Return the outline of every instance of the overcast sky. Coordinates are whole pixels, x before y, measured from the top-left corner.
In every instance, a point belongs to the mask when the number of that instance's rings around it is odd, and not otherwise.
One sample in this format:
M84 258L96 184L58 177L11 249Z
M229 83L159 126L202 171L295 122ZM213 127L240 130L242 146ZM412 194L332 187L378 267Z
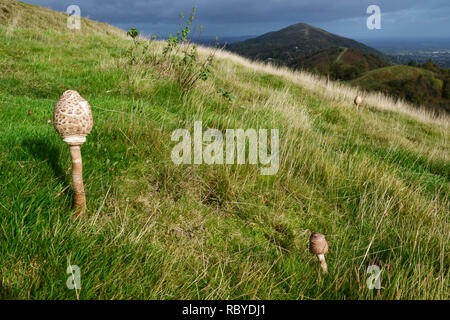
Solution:
M163 37L176 32L180 12L189 13L193 6L197 6L197 23L205 26L204 36L234 36L257 35L276 30L295 23L304 22L343 36L359 39L419 37L421 38L438 37L450 38L450 0L259 0L25 0L24 2L35 4L64 12L68 6L74 4L81 8L81 15L99 21L106 22L127 30L131 27L136 27L146 34L154 34ZM366 21L369 16L366 12L369 5L378 5L381 10L381 30L367 30Z

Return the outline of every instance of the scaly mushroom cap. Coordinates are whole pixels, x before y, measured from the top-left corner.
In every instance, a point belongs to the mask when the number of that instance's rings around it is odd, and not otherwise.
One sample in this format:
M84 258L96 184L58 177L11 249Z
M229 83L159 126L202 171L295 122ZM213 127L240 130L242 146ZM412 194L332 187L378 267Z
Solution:
M362 102L362 97L358 95L358 97L357 95L354 101L355 105L360 105Z
M75 145L84 143L86 140L86 136L90 133L93 126L93 121L91 109L89 103L79 95L78 91L68 90L62 94L60 99L55 106L54 111L54 127L62 136L66 143Z
M310 252L311 252L316 255L322 254L326 254L328 251L328 244L326 240L324 235L318 232L313 232L310 237L309 248Z

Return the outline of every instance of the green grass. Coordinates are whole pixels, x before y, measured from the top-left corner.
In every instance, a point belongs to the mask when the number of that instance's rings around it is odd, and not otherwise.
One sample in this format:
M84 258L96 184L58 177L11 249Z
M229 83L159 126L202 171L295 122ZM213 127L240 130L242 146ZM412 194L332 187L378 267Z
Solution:
M6 26L7 36L15 27L39 30L54 30L60 32L67 32L67 19L68 15L64 12L58 12L45 8L13 0L0 0L0 24ZM86 35L92 34L105 35L116 35L123 36L126 34L124 31L107 24L98 22L85 18L81 18L81 30L74 30L71 32Z
M350 105L338 104L332 99L299 87L283 77L269 75L221 57L214 64L212 77L185 96L172 80L157 76L153 69L129 82L118 59L131 42L113 35L75 34L0 26L0 224L0 299L76 299L76 293L66 287L68 261L82 269L80 299L449 299L449 216L450 151L448 126L421 120L408 115L367 106L359 113ZM178 128L192 129L195 120L202 120L205 128L280 128L280 169L275 176L260 176L258 166L174 165L171 160L171 132ZM47 121L60 94L68 88L77 90L92 106L95 125L82 149L88 210L85 219L72 219L71 161L67 146ZM319 275L317 260L307 250L309 233L318 230L326 235L330 248L327 258L330 271L328 276ZM383 266L382 290L369 291L366 286L366 268L374 259ZM218 87L233 91L237 98L231 103L217 94Z

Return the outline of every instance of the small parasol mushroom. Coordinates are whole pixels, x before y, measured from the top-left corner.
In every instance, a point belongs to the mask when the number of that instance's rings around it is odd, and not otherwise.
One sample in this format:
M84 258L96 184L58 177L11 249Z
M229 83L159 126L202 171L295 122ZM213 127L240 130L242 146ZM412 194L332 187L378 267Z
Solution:
M310 252L318 256L320 266L322 270L325 274L329 272L328 271L327 264L325 259L325 255L328 251L328 244L326 240L324 235L318 232L313 232L310 237L309 242L309 248Z
M357 110L359 110L359 106L362 102L363 101L361 96L357 95L355 98L354 103L356 106Z
M88 102L80 96L78 92L71 90L64 92L54 109L54 126L57 131L62 137L64 142L69 145L72 159L72 168L74 195L74 206L83 212L86 206L86 202L82 174L82 159L80 146L86 141L86 137L90 132L93 126L93 120L90 106Z

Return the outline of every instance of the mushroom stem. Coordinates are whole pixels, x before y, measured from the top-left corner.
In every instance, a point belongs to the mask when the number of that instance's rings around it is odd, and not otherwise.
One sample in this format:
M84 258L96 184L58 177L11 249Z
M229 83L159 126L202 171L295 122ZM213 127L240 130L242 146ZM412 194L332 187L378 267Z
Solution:
M328 273L328 269L324 254L319 254L317 255L320 265L320 266L324 274L327 274Z
M86 200L83 182L82 171L82 159L80 145L70 145L70 151L72 159L72 174L73 178L74 198L74 204L75 208L86 208Z

